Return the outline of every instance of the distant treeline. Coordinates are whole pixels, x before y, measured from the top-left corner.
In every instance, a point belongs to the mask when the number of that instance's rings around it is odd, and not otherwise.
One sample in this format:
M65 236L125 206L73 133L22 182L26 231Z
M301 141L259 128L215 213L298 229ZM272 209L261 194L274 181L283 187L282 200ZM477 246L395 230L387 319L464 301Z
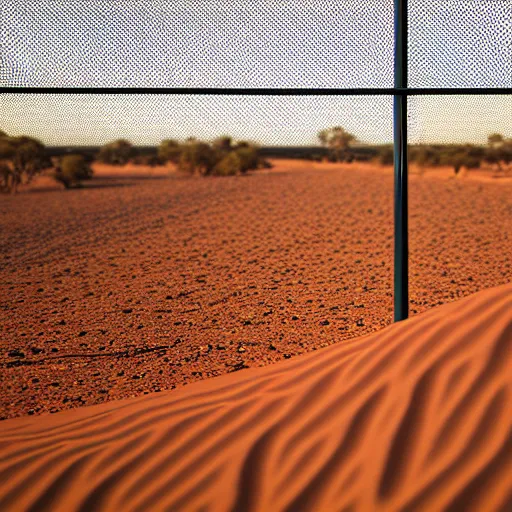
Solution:
M259 155L263 158L304 159L321 161L329 158L329 150L323 147L315 146L263 146L258 148ZM91 162L95 160L102 146L54 146L52 147L47 147L48 155L56 157L76 153L82 154L87 160ZM356 161L370 161L378 157L380 151L383 146L376 146L369 145L351 148ZM136 155L145 158L158 157L158 146L133 146Z
M268 162L261 157L258 146L245 141L234 142L230 136L222 136L210 142L205 142L191 137L182 142L170 139L163 140L158 147L135 147L129 140L119 139L99 147L94 146L46 147L39 140L25 136L10 136L0 130L0 191L16 193L19 185L28 183L38 174L45 169L53 169L53 177L67 188L81 185L81 182L92 177L91 163L96 160L111 165L124 165L130 162L136 165L158 166L171 161L180 170L190 174L228 176L247 173L247 171L271 166Z
M481 168L485 164L498 172L502 173L511 171L512 155L512 139L505 139L499 134L493 134L488 137L488 146L479 146L470 144L428 145L408 145L408 162L414 163L421 169L443 166L448 166L453 168L456 175L463 167L468 170ZM383 165L393 165L393 147L389 145L380 149L379 162Z
M28 183L44 169L53 169L53 177L67 188L80 186L81 182L92 177L91 163L96 160L112 165L124 165L130 162L136 165L156 166L171 162L180 170L190 174L225 176L243 174L249 171L271 166L267 158L293 158L317 161L344 162L373 162L385 165L393 165L393 145L353 145L358 139L340 126L322 130L318 135L321 146L299 147L260 147L245 141L234 142L230 136L222 136L208 143L191 137L182 142L171 139L164 140L157 146L134 146L129 140L119 139L101 146L46 147L38 140L25 136L10 136L0 130L0 191L15 193L20 184ZM489 134L487 146L465 144L433 145L410 145L408 149L409 161L415 163L420 169L439 166L452 166L457 175L461 168L474 169L485 163L501 172L509 172L512 160L512 139L506 139L500 134Z
M414 163L421 168L444 166L452 166L457 174L463 166L469 169L479 168L485 164L493 167L498 171L506 171L510 169L512 150L510 139L504 139L500 136L495 142L491 142L486 146L467 144L421 144L409 145L408 150L409 162ZM335 162L340 160L328 147L314 146L268 146L257 149L261 158L266 159L277 158ZM362 145L350 147L343 160L349 162L375 162L381 165L393 165L393 144L383 145ZM96 158L101 148L97 146L80 146L76 147L48 147L48 153L52 156L61 156L72 153L81 153L90 163ZM135 161L150 162L158 164L158 146L134 146L134 150L139 157Z

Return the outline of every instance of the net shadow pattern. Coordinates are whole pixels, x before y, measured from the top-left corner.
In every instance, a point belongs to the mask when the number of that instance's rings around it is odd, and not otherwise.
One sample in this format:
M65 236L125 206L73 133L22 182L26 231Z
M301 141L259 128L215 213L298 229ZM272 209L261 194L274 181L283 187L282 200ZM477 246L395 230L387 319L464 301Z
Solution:
M23 134L38 138L48 145L101 145L111 140L125 138L137 145L158 145L160 141L169 138L183 141L190 136L209 141L223 135L229 135L238 140L250 140L262 146L319 146L318 131L339 125L355 135L360 143L373 144L392 143L392 96L266 96L146 94L28 94L10 93L2 96L2 129L11 135Z
M505 139L512 138L512 95L498 94L494 95L424 95L412 96L408 98L408 138L409 144L474 144L482 146L486 146L488 136L494 133L500 133Z
M508 0L408 0L408 67L409 87L428 88L512 88L512 2Z
M393 0L242 0L174 0L101 0L3 0L1 14L4 26L0 36L3 56L0 75L1 85L19 87L134 87L313 88L393 87Z

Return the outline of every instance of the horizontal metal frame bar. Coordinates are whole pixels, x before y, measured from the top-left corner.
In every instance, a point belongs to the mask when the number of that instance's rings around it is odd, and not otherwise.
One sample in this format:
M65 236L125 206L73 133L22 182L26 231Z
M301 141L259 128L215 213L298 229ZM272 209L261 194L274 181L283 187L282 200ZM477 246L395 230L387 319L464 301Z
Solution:
M505 95L512 94L512 88L396 88L348 88L344 89L330 88L206 88L132 88L128 87L118 88L81 88L65 87L61 88L33 87L0 87L0 93L21 94L155 94L184 95L239 95L248 96L252 95L267 96L323 96L327 95L344 96L362 96L403 95L407 96L424 95Z

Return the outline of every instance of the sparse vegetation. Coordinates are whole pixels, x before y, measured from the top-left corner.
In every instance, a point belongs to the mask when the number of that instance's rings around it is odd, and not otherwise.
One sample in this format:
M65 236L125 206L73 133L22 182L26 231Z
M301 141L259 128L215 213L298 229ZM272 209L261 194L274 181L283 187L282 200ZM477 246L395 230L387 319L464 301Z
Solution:
M512 139L506 139L500 134L495 133L488 136L488 147L484 158L486 162L492 165L495 165L498 172L510 171L509 167L512 160Z
M91 179L93 173L89 165L85 160L83 156L74 154L76 155L67 155L62 157L58 163L55 170L54 177L57 181L63 184L66 189L68 189L74 186L79 186L83 180Z
M218 160L218 156L212 147L208 143L201 142L196 139L190 138L186 142L181 148L178 164L179 169L190 174L210 175Z
M177 164L178 169L189 174L226 176L246 173L247 171L267 166L268 168L268 163L263 161L259 156L257 147L241 140L234 145L231 136L222 136L209 143L190 137L182 144L174 140L163 140L159 146L158 151L159 157L165 162L169 161Z
M323 130L318 133L318 137L322 145L329 149L329 160L335 162L343 162L345 161L350 162L354 159L349 150L351 143L357 140L355 136L344 129L344 128L338 126Z
M158 158L163 162L169 161L174 163L178 163L180 158L180 154L181 150L180 145L176 140L168 139L161 141L161 142L158 148Z
M213 169L213 174L219 176L232 176L240 173L242 165L240 157L238 156L236 152L229 152L219 160Z
M0 191L16 193L20 185L30 183L34 176L44 169L54 167L53 177L67 188L77 186L92 176L91 161L96 160L113 165L123 165L129 162L138 165L155 167L170 162L185 173L206 176L230 176L243 174L255 169L273 167L270 163L262 158L258 147L246 141L235 141L227 134L208 142L190 136L183 143L173 139L162 140L158 147L142 146L135 148L127 139L118 139L102 146L99 151L95 146L80 148L46 148L39 140L26 136L12 137L0 130ZM408 149L408 160L417 166L421 175L428 167L449 166L453 168L455 175L459 175L462 169L468 170L481 168L503 174L510 173L512 160L512 140L496 132L488 136L487 145L461 144L426 144L410 145ZM319 131L318 137L323 147L264 147L261 152L269 157L306 159L314 161L329 160L333 162L377 162L383 165L393 165L393 145L351 145L357 138L340 126ZM65 154L76 151L81 154Z
M386 145L381 148L379 152L378 159L379 163L382 165L393 165L394 160L394 156L393 147L390 145Z
M136 156L136 151L132 144L128 141L124 139L119 139L104 145L100 150L98 156L98 160L104 163L115 165L124 165Z
M46 154L44 145L39 140L26 136L9 137L5 132L0 132L0 190L4 192L16 193L18 189L19 185L30 183L34 176L39 173L45 168L50 166L51 162Z

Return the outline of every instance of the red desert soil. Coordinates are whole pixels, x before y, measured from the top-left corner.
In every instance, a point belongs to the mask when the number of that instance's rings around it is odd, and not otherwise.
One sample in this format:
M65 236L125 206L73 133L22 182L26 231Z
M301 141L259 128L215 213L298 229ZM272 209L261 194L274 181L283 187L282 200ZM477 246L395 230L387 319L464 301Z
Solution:
M178 387L191 382L247 368L261 366L376 331L392 323L392 173L367 166L342 166L280 161L274 169L244 177L222 178L190 178L171 175L167 169L152 171L152 176L97 166L97 177L84 189L65 191L40 188L12 197L0 197L0 321L1 335L0 418L56 411ZM412 315L483 289L510 282L512 245L512 185L509 181L431 178L410 176L411 288Z
M79 511L200 511L278 512L393 511L441 511L488 512L512 510L512 284L487 290L429 311L366 336L272 365L195 383L179 390L58 413L38 418L29 416L0 422L0 511L17 512L24 510Z

